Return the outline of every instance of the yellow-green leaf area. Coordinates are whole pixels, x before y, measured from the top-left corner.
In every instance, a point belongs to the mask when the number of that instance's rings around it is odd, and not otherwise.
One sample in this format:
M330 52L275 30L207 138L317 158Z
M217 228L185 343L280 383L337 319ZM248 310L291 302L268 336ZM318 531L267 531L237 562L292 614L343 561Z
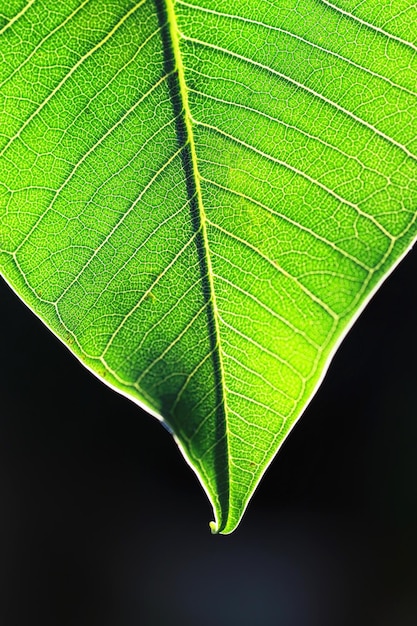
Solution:
M417 229L417 9L413 1L304 0L140 0L0 1L0 261L3 277L90 370L166 423L208 495L215 512L214 532L234 531L262 475L318 387L334 351L374 291L412 245Z

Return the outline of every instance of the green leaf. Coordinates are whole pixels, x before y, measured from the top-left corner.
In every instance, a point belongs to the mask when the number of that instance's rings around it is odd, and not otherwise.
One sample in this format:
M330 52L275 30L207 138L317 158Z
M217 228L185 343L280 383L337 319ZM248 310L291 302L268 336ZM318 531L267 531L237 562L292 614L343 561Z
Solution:
M91 371L167 423L214 506L212 530L227 533L235 529L259 480L320 383L334 351L373 292L410 247L417 234L417 8L414 0L334 0L140 0L0 0L0 143L1 269L7 282Z

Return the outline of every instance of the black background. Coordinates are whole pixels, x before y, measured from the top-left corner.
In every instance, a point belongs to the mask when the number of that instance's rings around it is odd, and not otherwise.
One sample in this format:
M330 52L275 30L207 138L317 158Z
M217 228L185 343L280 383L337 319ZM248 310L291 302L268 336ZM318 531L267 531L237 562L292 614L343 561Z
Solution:
M417 250L409 254L373 299L340 348L319 391L262 481L237 532L229 536L212 536L207 525L213 516L204 494L167 432L153 419L94 379L4 284L1 282L2 386L0 425L0 626L143 626L165 625L196 626L335 626L342 625L415 626L417 622L417 311Z

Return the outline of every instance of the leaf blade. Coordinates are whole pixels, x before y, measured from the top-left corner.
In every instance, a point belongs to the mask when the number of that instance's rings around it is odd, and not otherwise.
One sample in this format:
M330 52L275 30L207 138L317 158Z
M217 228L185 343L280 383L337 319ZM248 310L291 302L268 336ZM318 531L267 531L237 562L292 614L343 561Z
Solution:
M111 385L168 422L182 451L206 490L216 512L212 530L227 533L235 529L259 480L320 383L334 351L376 288L407 250L416 236L417 163L415 23L404 20L395 5L378 13L376 3L286 2L282 3L212 2L104 2L75 0L52 11L36 3L18 4L0 43L5 62L0 82L5 115L0 130L0 177L3 205L0 254L3 274L19 294L89 368ZM10 46L13 36L26 45Z

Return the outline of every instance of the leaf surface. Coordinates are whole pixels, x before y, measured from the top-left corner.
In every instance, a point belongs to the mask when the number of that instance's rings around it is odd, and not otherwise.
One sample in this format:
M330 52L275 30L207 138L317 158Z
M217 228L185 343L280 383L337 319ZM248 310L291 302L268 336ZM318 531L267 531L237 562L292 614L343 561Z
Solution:
M4 278L89 369L167 423L206 491L216 513L212 529L226 534L236 527L261 476L317 388L335 348L378 285L409 248L417 234L417 10L414 0L377 1L328 0L139 0L0 0L0 147L1 267Z

